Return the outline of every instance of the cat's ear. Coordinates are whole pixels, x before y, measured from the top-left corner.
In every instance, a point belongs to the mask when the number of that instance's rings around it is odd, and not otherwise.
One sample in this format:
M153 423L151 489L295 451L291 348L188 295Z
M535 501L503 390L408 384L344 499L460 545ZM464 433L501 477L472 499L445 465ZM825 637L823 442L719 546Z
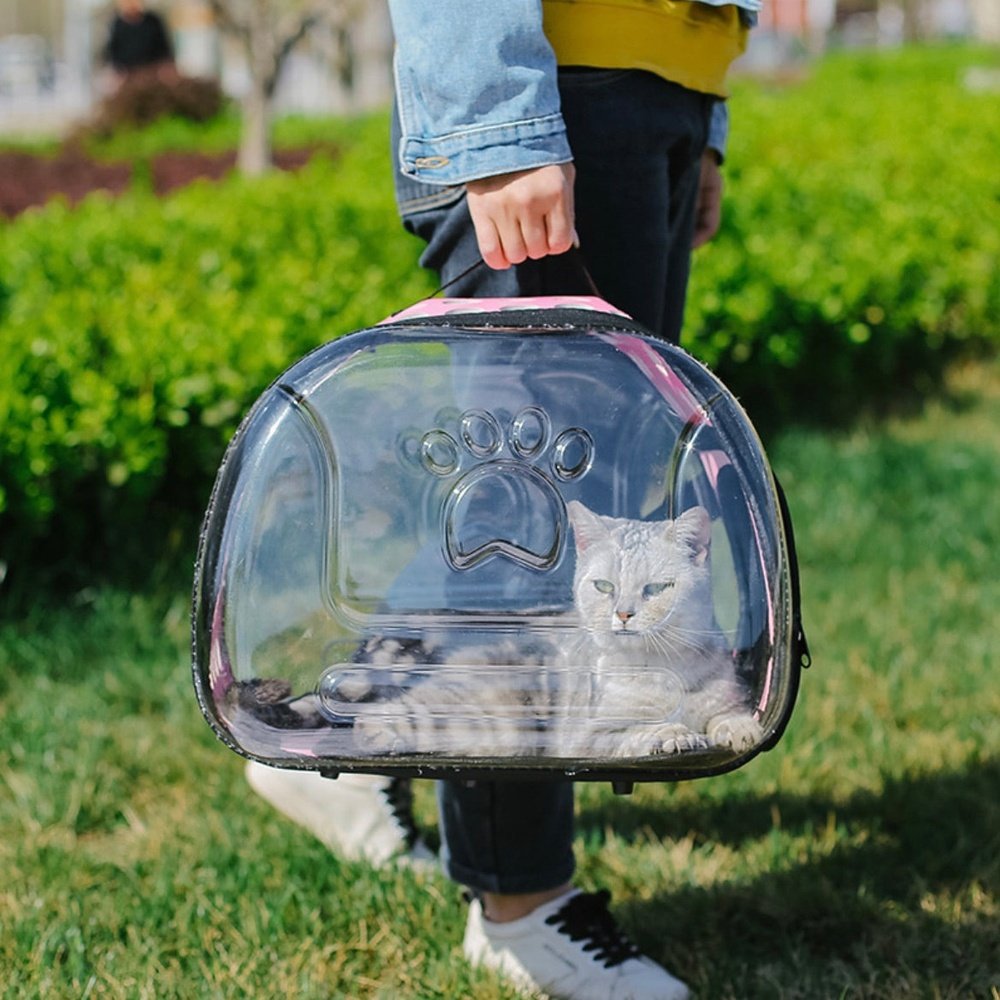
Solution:
M577 552L582 552L595 542L608 539L608 530L600 516L596 514L579 501L573 500L567 504L567 511L574 533Z
M692 562L697 566L703 565L707 560L711 538L711 520L707 511L702 506L696 506L681 514L673 523L674 530L679 541L690 546L693 553Z

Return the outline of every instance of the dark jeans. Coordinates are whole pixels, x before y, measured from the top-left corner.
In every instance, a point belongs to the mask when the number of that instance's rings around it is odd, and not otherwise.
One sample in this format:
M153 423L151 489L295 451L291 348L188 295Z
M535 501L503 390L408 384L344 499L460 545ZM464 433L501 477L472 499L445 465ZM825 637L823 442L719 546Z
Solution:
M573 69L560 71L562 108L576 169L576 222L583 257L601 295L664 339L677 342L681 328L701 155L705 145L713 99L638 71ZM443 866L451 878L476 890L509 893L543 891L569 880L573 872L573 787L570 781L439 782ZM439 273L449 296L515 297L554 294L591 294L591 290L577 254L528 262L501 272L482 266L455 280L480 256L462 188L443 188L420 184L396 174L397 194L405 226L427 242L420 263Z
M577 230L584 260L602 296L665 339L675 342L679 339L689 267L690 245L700 165L714 99L640 71L567 69L560 72L562 108L576 169L575 200ZM449 282L480 258L462 188L444 188L421 184L396 173L397 195L405 226L428 243L420 263L440 274L442 285ZM555 294L590 294L591 290L575 254L527 262L502 272L482 266L447 288L448 296L525 296Z

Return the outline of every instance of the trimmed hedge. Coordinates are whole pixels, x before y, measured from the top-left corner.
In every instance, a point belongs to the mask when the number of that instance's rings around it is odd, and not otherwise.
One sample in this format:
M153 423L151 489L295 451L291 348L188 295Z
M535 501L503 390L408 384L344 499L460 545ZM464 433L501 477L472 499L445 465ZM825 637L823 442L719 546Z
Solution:
M381 119L358 124L352 147L337 164L319 157L297 175L276 173L254 183L234 177L221 184L198 183L162 201L138 191L114 201L94 195L73 211L60 204L26 214L0 232L0 512L0 558L14 569L28 561L99 571L111 564L136 567L159 558L165 546L188 553L199 510L203 510L221 453L246 407L279 372L319 343L372 322L427 295L434 282L417 267L418 246L398 227L388 174L386 123Z
M122 130L141 128L163 118L178 118L199 123L207 122L221 113L226 100L217 80L183 76L163 80L156 70L132 73L120 84L116 90L101 101L91 119L76 136L83 141L88 136L109 137Z
M417 268L418 245L397 224L388 171L386 123L382 117L334 129L343 159L317 159L300 174L196 185L162 201L139 189L114 202L96 195L74 210L56 203L0 228L0 561L15 570L43 566L99 574L115 565L143 569L172 551L188 554L223 448L245 409L278 372L318 343L371 323L431 292L435 282ZM829 58L801 85L769 88L744 82L736 92L724 231L696 255L685 344L715 368L765 428L788 418L843 417L908 390L933 387L949 359L1000 343L1000 181L995 154L1000 145L1000 101L962 87L963 66L985 55L935 50Z
M767 428L793 420L840 420L936 387L948 361L967 351L1000 346L1000 103L997 93L975 92L964 85L970 65L1000 66L1000 51L947 48L828 56L801 85L770 88L743 82L732 99L733 132L727 165L724 228L716 240L696 255L686 325L688 347L705 360L744 401L755 420Z

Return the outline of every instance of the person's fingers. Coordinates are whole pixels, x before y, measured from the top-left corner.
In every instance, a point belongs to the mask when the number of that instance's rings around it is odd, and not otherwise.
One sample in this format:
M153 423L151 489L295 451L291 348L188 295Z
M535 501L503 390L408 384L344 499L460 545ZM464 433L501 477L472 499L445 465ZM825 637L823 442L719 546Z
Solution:
M505 255L500 234L493 218L489 215L473 212L472 217L480 254L487 265L496 270L505 270L510 267L511 263Z
M467 197L481 255L487 264L496 269L504 269L528 259L539 259L553 253L563 253L573 245L575 238L573 214L573 185L574 171L571 163L471 181L467 185Z
M575 228L574 183L575 185L575 167L572 163L560 164L558 178L559 184L548 205L545 219L546 225L548 254L562 254L579 243Z
M723 183L716 156L712 151L706 151L702 159L695 213L695 221L691 244L694 250L710 241L717 233L721 224L722 196Z
M508 266L522 263L529 256L525 237L518 219L514 217L507 216L502 219L498 226L503 256Z
M549 240L545 215L532 214L521 218L520 232L526 256L534 260L540 259L550 254Z
M718 200L703 200L698 207L694 232L692 239L692 248L695 249L707 243L717 234L721 221L721 207Z
M547 252L553 254L563 254L579 242L574 227L574 210L572 196L572 189L570 188L567 197L558 201L546 218L547 242Z

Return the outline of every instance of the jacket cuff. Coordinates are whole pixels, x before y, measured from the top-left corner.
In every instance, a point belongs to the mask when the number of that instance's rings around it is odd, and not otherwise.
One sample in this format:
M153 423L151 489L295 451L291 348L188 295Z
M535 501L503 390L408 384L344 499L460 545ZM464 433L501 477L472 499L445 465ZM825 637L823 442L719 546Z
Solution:
M426 139L412 136L403 136L399 149L400 166L404 175L424 183L439 185L455 185L486 177L571 161L572 157L561 114L554 114L530 120L475 128L444 136Z
M718 100L713 104L710 119L707 144L708 148L715 150L718 154L720 163L725 159L728 137L729 120L727 103L723 100Z

